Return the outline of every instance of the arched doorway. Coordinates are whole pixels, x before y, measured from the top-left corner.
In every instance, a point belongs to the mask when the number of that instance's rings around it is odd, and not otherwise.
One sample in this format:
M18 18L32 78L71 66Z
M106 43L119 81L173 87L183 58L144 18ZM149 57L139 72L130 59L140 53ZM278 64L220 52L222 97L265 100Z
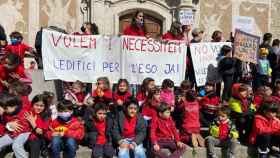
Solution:
M162 20L159 19L149 14L144 11L144 16L147 29L147 33L151 35L154 38L159 36L162 35L162 28L163 24ZM131 20L135 13L136 12L130 12L121 16L120 15L119 22L119 32L122 33L123 33L124 29L130 25Z

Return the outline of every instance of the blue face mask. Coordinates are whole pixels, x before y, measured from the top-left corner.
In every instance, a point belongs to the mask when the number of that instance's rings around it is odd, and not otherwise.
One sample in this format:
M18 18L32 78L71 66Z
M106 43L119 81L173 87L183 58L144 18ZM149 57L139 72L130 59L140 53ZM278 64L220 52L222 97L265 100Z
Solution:
M18 44L19 41L16 39L11 39L11 44L14 45Z

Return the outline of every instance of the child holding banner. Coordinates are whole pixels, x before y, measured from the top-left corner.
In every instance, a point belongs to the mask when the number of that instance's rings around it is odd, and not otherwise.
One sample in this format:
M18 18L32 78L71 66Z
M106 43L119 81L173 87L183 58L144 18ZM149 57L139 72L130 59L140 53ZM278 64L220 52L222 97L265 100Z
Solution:
M108 78L106 77L101 77L97 79L97 88L93 91L92 95L94 99L94 102L95 104L101 102L105 103L106 105L110 105L108 104L111 103L113 98L112 99L113 95L113 94L110 87L110 83Z

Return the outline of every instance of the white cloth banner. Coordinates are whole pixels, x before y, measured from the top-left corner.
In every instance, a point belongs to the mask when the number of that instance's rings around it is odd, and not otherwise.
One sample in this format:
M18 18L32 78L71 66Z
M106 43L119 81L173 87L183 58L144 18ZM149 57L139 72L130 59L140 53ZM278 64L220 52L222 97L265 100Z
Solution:
M156 84L160 85L163 80L168 78L174 81L175 85L179 85L181 81L185 79L186 61L186 54L187 48L185 44L179 41L168 41L170 42L157 41L153 39L149 39L145 38L129 36L122 36L122 46L121 46L123 57L123 77L127 79L131 83L136 84L140 84L144 78L149 77L155 79Z
M83 82L92 83L96 82L97 77L106 76L112 81L115 82L120 78L121 67L120 60L121 55L120 54L120 37L109 37L95 36L73 35L68 35L53 31L47 30L43 30L42 43L42 53L45 79L48 80L60 79L66 81L73 82L78 80Z
M94 83L98 77L105 76L109 78L113 82L117 82L119 78L125 78L133 84L141 84L144 78L148 77L155 78L156 84L160 85L163 79L169 78L173 80L177 86L185 78L186 45L177 41L164 42L140 37L129 36L115 37L94 36L68 35L48 30L43 30L42 53L43 58L44 74L46 80L51 80L58 79L73 82L78 80L83 82Z
M231 42L219 42L217 43L195 43L191 44L190 49L191 47L191 56L195 74L196 82L197 86L204 86L206 82L207 81L211 81L209 80L216 82L219 77L218 75L217 68L218 59L218 55L220 52L222 46L225 45L231 46Z

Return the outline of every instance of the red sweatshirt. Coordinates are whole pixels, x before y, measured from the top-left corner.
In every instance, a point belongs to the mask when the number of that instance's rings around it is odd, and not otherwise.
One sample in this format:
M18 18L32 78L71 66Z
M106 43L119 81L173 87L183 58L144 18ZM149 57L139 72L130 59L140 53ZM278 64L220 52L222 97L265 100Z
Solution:
M6 51L6 55L8 53L12 53L16 54L20 57L22 66L24 63L24 58L25 52L30 50L31 49L33 48L23 43L19 43L21 44L11 45L7 45L4 50L5 53Z
M105 120L101 122L102 121L98 121L94 120L94 125L96 128L98 132L98 134L96 140L96 144L98 144L102 145L106 144L106 120Z
M278 120L273 119L269 119L261 115L257 114L254 121L252 131L249 138L249 142L252 144L255 144L256 140L256 138L258 135L262 135L266 134L270 135L275 134L279 134L280 132L280 121Z
M23 108L19 111L20 112L14 115L9 115L5 114L3 115L4 123L0 125L1 126L3 126L0 129L4 127L5 129L6 124L10 122L15 121L17 120L18 122L22 127L22 131L17 132L15 131L11 131L5 130L5 131L9 136L13 138L19 135L20 134L28 132L31 132L31 127L28 121L25 119L24 114L29 111L28 109L21 107Z
M125 102L129 99L128 98L132 96L132 95L128 90L126 93L122 94L118 92L115 92L113 95L113 99L114 103L117 103L118 100L123 100L121 101Z
M49 122L49 130L47 132L47 137L50 141L52 138L52 136L53 132L57 131L64 132L64 137L74 138L74 139L78 140L82 140L82 139L84 136L84 126L79 122L77 118L73 117L72 117L70 121L66 122L61 122L56 119L52 121Z
M11 72L7 71L7 69L3 66L5 65L0 65L0 80L5 81L7 81L9 83L15 80L16 79L14 79L9 75L13 73L14 73L19 75L20 79L19 78L20 82L22 80L32 80L30 79L29 79L27 75L25 74L25 70L23 66L21 66L21 65L17 67L14 71ZM4 87L4 84L3 86L1 82L0 85L0 91L2 91Z
M164 40L183 40L184 37L181 35L176 36L172 35L169 31L163 35L162 38Z
M108 89L109 90L104 90L103 93L104 91L104 95L101 97L98 96L97 89L93 91L92 95L94 98L94 102L96 103L103 102L108 103L112 101L113 97L112 91Z
M125 138L135 138L136 135L135 130L137 121L137 117L136 116L132 118L128 117L125 117L124 121L123 130L122 136Z
M43 130L43 135L46 134L46 133L48 129L48 120L44 120L41 116L32 111L32 114L37 116L36 123L36 127L39 128ZM34 140L38 138L38 134L34 131L33 130L30 136L29 135L29 140Z
M156 144L158 140L173 140L177 142L180 141L179 134L177 130L174 122L171 117L167 119L159 118L161 117L155 117L157 118L153 118L151 123L150 136L152 144Z
M182 126L185 132L190 133L188 134L194 133L198 133L200 132L200 128L199 111L199 103L197 101L191 102L184 101L182 105L181 105L183 109L184 113L183 120L183 124Z
M133 26L129 26L124 30L123 34L125 35L136 36L145 36L145 34L144 30L140 28L137 30L132 27Z
M144 95L146 94L140 91L138 93L137 91L136 98L139 102L143 102L142 103L146 101L147 97L148 96Z
M216 96L213 96L207 95L203 97L200 103L202 110L209 114L216 114L218 110L220 107L220 99L219 97L215 95Z
M157 117L157 107L159 106L160 102L155 100L153 100L152 103L144 103L144 105L142 109L142 115L145 116L149 117L153 119L153 118Z

